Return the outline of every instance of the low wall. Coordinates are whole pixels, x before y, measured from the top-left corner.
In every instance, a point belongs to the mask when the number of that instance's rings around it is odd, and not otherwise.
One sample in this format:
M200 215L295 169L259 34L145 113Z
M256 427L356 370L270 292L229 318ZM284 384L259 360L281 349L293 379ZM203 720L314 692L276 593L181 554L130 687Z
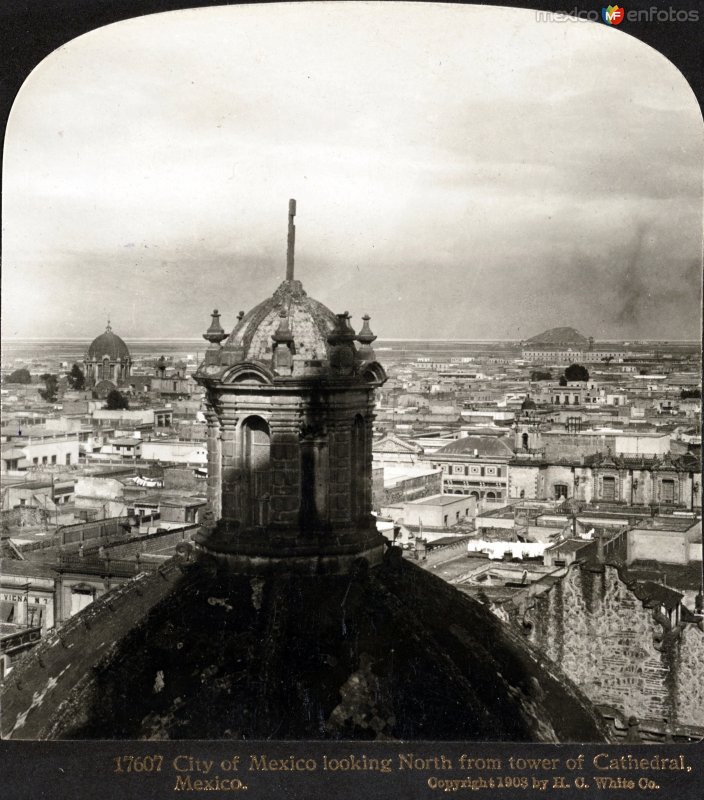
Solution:
M466 554L467 550L467 544L471 537L467 536L458 537L457 541L447 545L440 546L424 552L416 558L414 551L409 551L408 560L416 562L421 566L426 567Z

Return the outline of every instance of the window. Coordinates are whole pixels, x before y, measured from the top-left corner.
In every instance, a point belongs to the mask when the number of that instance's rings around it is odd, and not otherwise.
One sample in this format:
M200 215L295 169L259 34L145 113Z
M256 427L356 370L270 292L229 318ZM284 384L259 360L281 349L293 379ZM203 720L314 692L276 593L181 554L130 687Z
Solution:
M39 461L39 459L38 457L34 457L33 459L33 463L34 465L38 465Z
M57 462L57 457L56 455L52 455L51 458L51 463L55 465Z
M603 486L602 499L606 501L616 501L616 481L615 477L610 477L608 476L603 478Z
M70 616L74 615L93 602L95 598L95 590L93 587L83 584L72 587L71 596Z
M558 500L562 499L566 499L568 496L568 487L564 484L558 483L554 485L554 499Z
M44 465L48 463L48 459L47 456L43 456L42 459L42 464L44 464Z
M674 480L670 479L664 479L662 483L661 502L670 504L675 502L675 484Z
M71 463L71 453L67 453L65 459L65 463L66 465L70 465Z
M244 421L239 431L242 460L242 472L239 486L233 486L235 503L235 513L243 526L263 525L267 523L268 511L270 448L270 432L268 423L259 416L251 416ZM305 482L310 482L311 476L304 476Z

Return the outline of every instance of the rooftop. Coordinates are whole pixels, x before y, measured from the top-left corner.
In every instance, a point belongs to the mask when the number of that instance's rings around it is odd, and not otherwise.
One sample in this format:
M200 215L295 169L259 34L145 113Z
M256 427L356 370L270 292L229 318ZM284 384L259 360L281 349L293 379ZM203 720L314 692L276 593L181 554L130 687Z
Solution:
M468 496L458 495L450 495L438 494L414 500L409 502L410 505L445 506L469 500Z
M505 440L492 436L478 436L470 435L453 441L434 453L433 456L449 456L453 455L472 456L476 453L476 457L508 458L514 456L514 451Z
M4 577L53 578L56 574L54 569L48 565L27 560L9 559L4 558L0 560L0 571Z
M698 518L693 515L687 515L685 516L659 516L645 519L637 524L638 529L642 529L684 532L694 527L698 524L701 525L701 518Z
M571 553L576 552L592 544L592 540L578 539L569 538L553 545L546 549L552 553Z

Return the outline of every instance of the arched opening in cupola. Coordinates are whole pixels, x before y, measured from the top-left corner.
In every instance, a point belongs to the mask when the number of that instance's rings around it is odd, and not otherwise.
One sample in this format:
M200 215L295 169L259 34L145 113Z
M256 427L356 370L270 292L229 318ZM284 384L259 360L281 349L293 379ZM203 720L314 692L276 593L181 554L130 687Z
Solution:
M266 525L268 521L268 509L270 485L270 461L271 439L269 424L262 417L250 416L241 423L240 438L242 461L240 502L239 506L241 522L244 527L262 525Z

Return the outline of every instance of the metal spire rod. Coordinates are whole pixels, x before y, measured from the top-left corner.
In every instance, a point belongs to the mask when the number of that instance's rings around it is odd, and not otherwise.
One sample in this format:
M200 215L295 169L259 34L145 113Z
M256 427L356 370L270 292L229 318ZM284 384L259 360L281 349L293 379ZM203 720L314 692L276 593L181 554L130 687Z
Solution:
M286 280L290 281L294 279L294 261L295 239L295 231L294 218L296 214L296 199L289 199L288 229L287 256Z

